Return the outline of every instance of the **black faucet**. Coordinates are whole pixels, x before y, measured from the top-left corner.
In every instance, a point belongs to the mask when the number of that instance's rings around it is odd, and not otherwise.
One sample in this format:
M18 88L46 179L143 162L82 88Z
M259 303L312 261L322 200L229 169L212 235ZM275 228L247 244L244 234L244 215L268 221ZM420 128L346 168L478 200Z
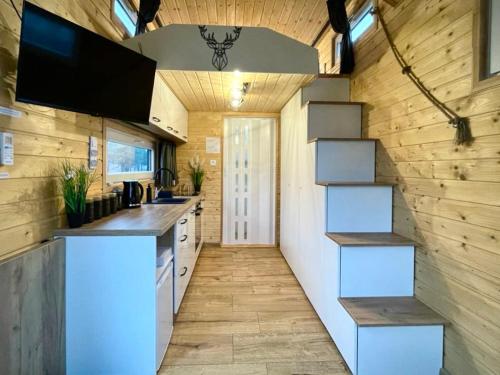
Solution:
M170 186L175 186L176 184L176 177L173 171L167 168L163 167L158 169L157 169L154 176L155 183L158 185L161 185L161 181L159 180L159 176L160 176L162 171L164 171L169 172L172 177L172 185Z

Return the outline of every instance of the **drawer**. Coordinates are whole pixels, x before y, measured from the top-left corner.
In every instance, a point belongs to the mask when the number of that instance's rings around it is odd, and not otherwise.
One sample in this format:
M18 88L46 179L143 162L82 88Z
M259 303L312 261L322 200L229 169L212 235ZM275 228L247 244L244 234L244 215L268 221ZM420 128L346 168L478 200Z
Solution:
M185 235L188 233L189 221L189 216L187 215L183 215L177 222L175 232L177 238L179 238L183 235Z
M350 247L341 247L340 297L383 297L414 296L414 250L413 246L363 246Z
M181 248L188 247L190 242L189 234L187 232L184 234L180 234L180 235L176 237L176 246Z

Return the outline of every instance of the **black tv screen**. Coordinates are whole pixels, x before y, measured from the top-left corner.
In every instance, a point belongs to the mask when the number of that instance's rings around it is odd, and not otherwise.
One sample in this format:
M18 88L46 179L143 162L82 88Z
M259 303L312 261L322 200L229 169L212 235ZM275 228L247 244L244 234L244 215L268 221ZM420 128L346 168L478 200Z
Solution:
M148 124L156 66L156 62L116 43L25 1L23 13L17 78L16 97L17 101L128 121Z

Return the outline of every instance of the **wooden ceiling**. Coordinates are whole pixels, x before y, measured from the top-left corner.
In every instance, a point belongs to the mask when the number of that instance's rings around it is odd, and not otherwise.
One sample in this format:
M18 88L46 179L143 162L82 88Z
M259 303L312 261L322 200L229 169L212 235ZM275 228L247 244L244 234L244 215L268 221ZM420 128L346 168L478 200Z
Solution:
M233 111L230 105L231 97L231 90L236 81L242 85L245 81L251 84L242 105L238 110L242 112L259 112L278 113L290 98L298 89L314 79L315 75L288 74L243 73L238 78L231 72L199 72L177 71L161 71L166 82L189 111L209 111L222 112Z
M170 24L199 24L230 26L247 26L266 27L298 40L306 44L311 45L321 31L328 19L328 12L325 0L162 0L158 16L163 26Z

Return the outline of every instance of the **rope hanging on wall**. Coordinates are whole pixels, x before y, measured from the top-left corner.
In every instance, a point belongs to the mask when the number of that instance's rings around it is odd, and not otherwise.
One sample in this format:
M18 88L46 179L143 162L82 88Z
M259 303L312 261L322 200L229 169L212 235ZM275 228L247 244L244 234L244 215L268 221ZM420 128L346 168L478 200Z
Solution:
M383 30L397 61L402 69L402 74L406 75L415 85L431 102L435 106L448 118L449 123L456 129L455 140L455 144L460 145L470 145L473 141L473 139L470 127L469 119L465 117L461 117L445 104L435 97L416 75L411 67L406 61L395 45L388 31L387 25L384 20L380 11L378 8L374 8L372 13L378 16Z

